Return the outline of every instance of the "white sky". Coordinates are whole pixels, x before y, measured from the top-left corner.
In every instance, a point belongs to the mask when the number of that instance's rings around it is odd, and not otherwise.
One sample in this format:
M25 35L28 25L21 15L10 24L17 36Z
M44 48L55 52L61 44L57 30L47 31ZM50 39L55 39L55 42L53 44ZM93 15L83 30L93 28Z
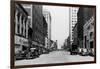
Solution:
M68 37L69 33L69 7L57 6L43 6L43 9L46 10L50 11L52 20L51 23L51 39L53 40L57 40L58 42L58 48L62 48L61 47L63 44L65 39Z

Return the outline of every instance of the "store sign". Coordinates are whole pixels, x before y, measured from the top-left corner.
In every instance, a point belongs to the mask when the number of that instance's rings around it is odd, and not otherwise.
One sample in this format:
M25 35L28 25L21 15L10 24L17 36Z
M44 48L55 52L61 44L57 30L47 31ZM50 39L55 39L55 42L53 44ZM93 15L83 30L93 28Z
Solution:
M16 36L15 37L15 44L22 44L20 45L28 46L28 39L22 38L24 37Z
M37 42L33 41L32 42L33 45L38 45Z
M21 45L28 45L28 41L24 40L25 39L20 39L19 42L23 44Z

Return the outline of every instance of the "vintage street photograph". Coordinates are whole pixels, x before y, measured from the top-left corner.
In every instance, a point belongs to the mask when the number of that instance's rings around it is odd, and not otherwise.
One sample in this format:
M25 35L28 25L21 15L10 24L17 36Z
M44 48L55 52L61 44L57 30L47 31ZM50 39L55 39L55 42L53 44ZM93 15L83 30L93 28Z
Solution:
M46 5L30 3L15 3L14 22L14 44L14 64L15 66L26 65L30 65L47 64L66 63L81 62L94 61L95 55L95 40L94 36L95 32L95 26L94 28L95 22L95 8L93 7L79 6L62 6L50 5Z

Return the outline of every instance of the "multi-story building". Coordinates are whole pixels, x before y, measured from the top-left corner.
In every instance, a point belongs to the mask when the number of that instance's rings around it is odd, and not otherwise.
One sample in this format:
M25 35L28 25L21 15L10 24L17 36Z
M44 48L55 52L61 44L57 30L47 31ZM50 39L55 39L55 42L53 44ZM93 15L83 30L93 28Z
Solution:
M78 40L77 38L78 44L78 46L81 48L83 48L83 39L84 31L83 27L86 22L90 19L92 15L92 11L91 8L84 7L80 7L78 12L77 15L78 19L77 24L78 22L77 29L77 34Z
M44 16L47 23L47 25L48 29L47 27L48 32L47 30L48 36L46 38L47 44L46 42L47 47L46 45L47 49L50 49L51 43L51 15L49 11L45 10L43 12L43 16Z
M16 4L15 7L16 7L15 12L15 54L18 52L24 51L22 52L29 51L29 49L33 48L38 49L39 52L37 53L41 54L45 48L45 37L47 37L47 23L44 16L43 15L42 9L42 5L25 4L24 4ZM32 31L30 32L32 33L31 40L31 44L29 44L30 39L29 38L29 29L30 27Z
M44 31L48 30L43 28L45 27L44 26L46 22L44 22L43 11L42 13L43 9L42 11L42 5L33 5L32 13L33 12L32 16L33 18L32 17L33 22L32 25L33 33L32 38L33 42L33 46L37 48L42 51L45 47L45 35Z
M15 40L14 39L15 43L14 41L15 45L15 54L17 59L17 56L20 57L18 56L20 52L28 48L28 23L29 25L28 20L28 14L25 9L24 9L22 5L18 4L15 4L15 18L14 22L15 26L15 36L14 34ZM17 54L17 55L16 56L16 54Z
M45 38L47 35L47 24L45 19L43 15L42 9L42 5L38 5L28 4L23 4L23 6L29 14L28 18L31 26L29 27L31 27L33 31L32 36L32 43L33 47L35 47L42 50L45 48Z
M64 46L67 46L67 39L65 39L64 44Z
M65 40L63 46L62 47L63 49L68 51L70 48L70 37L68 36Z
M89 20L87 20L83 27L84 32L82 33L84 33L83 38L83 48L87 49L86 50L86 52L91 53L93 56L94 54L94 45L93 47L94 43L94 31L95 17L95 13L93 8L92 7L91 12L93 12L91 18L90 16Z
M69 7L69 29L70 41L70 45L72 45L73 41L73 29L75 25L77 22L77 17L78 7Z
M54 50L57 50L58 48L58 44L57 40L55 41Z

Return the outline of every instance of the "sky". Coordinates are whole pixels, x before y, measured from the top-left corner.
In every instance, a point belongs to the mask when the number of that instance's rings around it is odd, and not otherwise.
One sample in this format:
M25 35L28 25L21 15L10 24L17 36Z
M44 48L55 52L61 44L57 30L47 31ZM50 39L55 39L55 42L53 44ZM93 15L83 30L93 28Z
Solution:
M60 49L64 42L67 37L68 37L69 33L69 7L57 6L46 6L48 5L45 6L44 4L43 9L44 10L46 10L50 12L51 14L51 19L52 17L51 24L51 39L55 41L56 39L58 42L58 48Z

